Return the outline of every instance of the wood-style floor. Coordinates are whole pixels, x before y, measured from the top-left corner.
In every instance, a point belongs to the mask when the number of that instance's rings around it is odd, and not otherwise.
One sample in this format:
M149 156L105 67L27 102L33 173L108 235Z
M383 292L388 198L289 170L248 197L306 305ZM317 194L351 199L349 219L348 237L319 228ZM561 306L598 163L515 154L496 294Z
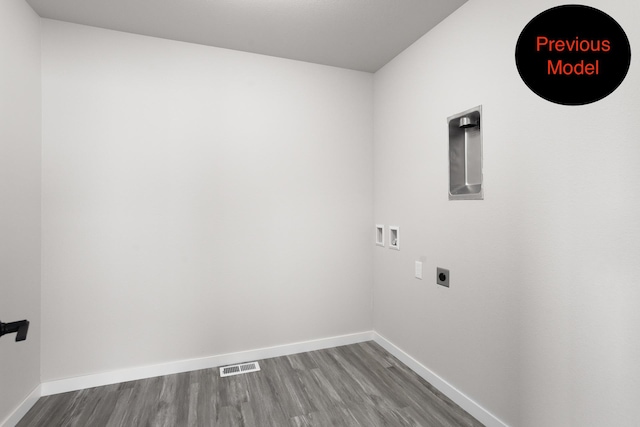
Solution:
M20 422L17 427L60 426L96 427L107 426L139 427L148 426L282 427L321 426L403 427L408 426L440 427L453 426L483 426L479 422L373 341L258 361L262 371L221 378L218 369L208 369L112 385L42 397Z

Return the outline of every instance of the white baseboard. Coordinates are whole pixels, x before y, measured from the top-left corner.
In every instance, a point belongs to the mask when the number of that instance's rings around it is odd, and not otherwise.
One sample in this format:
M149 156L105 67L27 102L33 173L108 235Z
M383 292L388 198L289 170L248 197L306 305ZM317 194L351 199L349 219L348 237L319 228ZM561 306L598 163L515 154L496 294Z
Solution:
M457 389L435 373L417 361L394 344L376 332L373 332L373 340L423 378L467 412L488 427L509 427L503 422L466 395Z
M45 396L94 387L154 377L241 363L252 360L258 360L335 347L373 340L373 331L359 333L271 347L194 359L184 360L149 366L132 368L109 372L64 379L42 383L41 388L41 395Z
M12 413L1 423L0 422L0 427L15 427L17 424L35 404L41 396L41 385L38 385Z

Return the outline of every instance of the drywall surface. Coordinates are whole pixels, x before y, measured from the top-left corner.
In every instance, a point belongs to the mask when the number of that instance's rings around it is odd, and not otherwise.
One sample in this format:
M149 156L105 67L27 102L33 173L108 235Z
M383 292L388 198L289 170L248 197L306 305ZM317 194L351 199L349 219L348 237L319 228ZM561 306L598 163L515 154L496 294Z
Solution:
M373 78L370 74L45 20L43 24L43 376L43 381L179 360L236 352L371 330L372 270L371 252L372 190Z
M0 425L40 383L40 277L41 119L40 46L40 19L23 0L7 0L0 3L0 321L7 322L28 319L31 323L26 341L15 342L16 334L6 335L0 339Z
M374 329L511 426L637 426L637 404L640 397L640 262L640 194L633 185L640 180L640 147L636 123L640 113L640 69L635 51L640 47L640 30L634 18L640 15L640 4L623 0L582 2L612 15L625 30L632 46L632 61L628 76L616 91L597 103L576 107L562 106L545 101L530 91L519 77L514 58L516 40L524 27L538 13L563 3L551 1L472 0L375 74L374 143L374 223L400 225L402 245L400 252L374 246ZM485 201L447 201L447 117L482 104ZM438 266L451 270L449 289L435 285L435 271ZM415 260L424 262L424 280L414 279Z

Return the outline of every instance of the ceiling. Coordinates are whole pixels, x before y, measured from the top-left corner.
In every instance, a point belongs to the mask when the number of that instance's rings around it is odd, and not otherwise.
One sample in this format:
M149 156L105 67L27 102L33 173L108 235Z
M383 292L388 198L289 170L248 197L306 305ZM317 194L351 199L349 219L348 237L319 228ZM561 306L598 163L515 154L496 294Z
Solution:
M375 72L468 0L26 0L41 17L127 32L304 61L370 72Z

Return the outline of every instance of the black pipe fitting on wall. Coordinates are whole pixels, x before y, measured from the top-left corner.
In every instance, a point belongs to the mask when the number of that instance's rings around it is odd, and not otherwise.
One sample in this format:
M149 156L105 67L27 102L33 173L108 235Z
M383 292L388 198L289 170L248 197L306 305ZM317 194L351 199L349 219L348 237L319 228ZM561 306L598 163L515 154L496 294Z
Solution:
M0 320L0 337L6 334L17 333L16 338L16 342L26 340L29 326L29 321L27 320L18 321L9 323L2 323Z

